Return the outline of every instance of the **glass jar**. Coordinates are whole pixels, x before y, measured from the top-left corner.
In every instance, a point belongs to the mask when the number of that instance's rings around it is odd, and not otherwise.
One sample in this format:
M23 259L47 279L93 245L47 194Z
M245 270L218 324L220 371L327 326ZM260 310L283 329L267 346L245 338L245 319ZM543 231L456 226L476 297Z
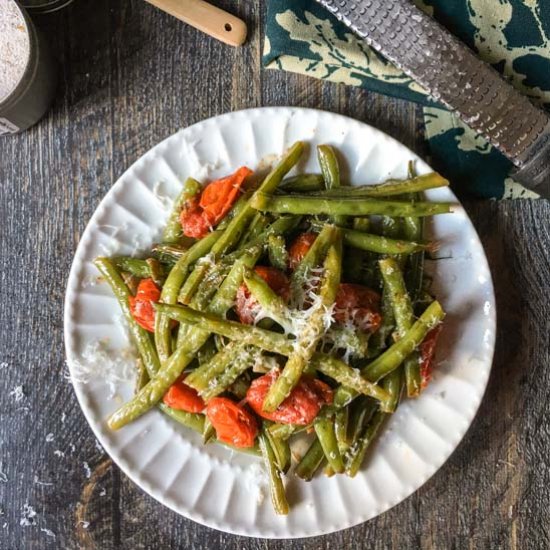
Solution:
M54 62L48 45L43 35L39 33L27 14L14 0L7 0L7 6L5 13L10 12L11 22L5 25L9 31L26 33L26 40L20 36L18 41L13 40L8 34L0 38L3 42L1 51L3 55L10 55L14 58L7 60L5 67L14 59L21 68L21 72L14 72L10 77L4 69L3 78L9 79L3 83L6 96L0 99L0 135L17 133L28 128L37 122L46 112L53 100L56 87L57 66ZM19 50L15 52L9 50L15 42L19 43ZM12 87L9 80L13 76Z

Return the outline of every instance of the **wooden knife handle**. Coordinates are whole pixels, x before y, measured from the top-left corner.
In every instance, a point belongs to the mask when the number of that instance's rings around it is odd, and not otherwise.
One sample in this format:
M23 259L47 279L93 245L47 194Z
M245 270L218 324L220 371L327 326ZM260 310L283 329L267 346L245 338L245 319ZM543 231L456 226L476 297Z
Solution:
M212 5L203 0L146 0L147 2L201 31L223 42L232 46L238 46L243 44L246 38L247 30L246 24L240 19L215 6Z

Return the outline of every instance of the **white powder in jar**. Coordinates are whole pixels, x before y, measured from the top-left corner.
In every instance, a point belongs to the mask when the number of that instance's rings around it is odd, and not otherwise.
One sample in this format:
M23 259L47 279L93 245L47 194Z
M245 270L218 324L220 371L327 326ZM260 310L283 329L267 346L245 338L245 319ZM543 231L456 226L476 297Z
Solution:
M7 98L13 91L20 81L26 68L30 53L30 42L26 24L24 19L19 9L14 0L0 0L0 102Z

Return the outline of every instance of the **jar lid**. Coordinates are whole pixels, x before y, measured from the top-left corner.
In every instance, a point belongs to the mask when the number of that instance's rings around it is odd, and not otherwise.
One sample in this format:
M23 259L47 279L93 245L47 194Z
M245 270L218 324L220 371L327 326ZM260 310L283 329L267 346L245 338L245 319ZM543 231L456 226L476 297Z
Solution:
M20 0L20 4L25 8L31 13L46 13L55 11L65 7L70 4L74 0Z
M31 47L31 38L27 21L21 7L13 0L2 1L3 8L0 12L0 103L6 101L14 92L24 77L30 59Z

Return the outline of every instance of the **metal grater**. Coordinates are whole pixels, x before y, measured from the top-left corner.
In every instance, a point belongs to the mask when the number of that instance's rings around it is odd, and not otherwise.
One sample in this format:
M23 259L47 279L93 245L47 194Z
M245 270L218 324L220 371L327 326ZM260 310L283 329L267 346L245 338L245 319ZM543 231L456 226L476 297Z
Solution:
M510 175L545 198L550 198L550 117L508 83L490 66L482 61L465 45L432 18L421 11L408 0L316 0L368 43L428 91L432 97L457 113L464 122L481 134L512 161L517 168Z

